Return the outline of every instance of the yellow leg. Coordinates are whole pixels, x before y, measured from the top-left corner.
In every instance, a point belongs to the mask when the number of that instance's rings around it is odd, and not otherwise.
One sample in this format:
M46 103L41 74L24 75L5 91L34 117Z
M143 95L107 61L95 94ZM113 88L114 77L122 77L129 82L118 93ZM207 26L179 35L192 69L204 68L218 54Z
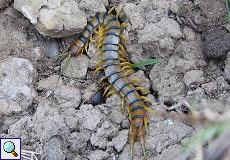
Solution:
M126 62L126 59L122 58L117 58L120 60L118 61L125 62Z
M97 49L98 49L104 44L102 42L98 44Z
M121 34L120 37L125 43L126 44L127 44L127 40L125 36Z
M124 22L121 24L121 28L123 28L127 27L128 24Z
M106 94L106 98L112 95L113 94L118 93L116 92L118 91L114 90L112 91L111 91Z
M125 98L122 98L122 103L121 107L123 114L124 112L125 102Z
M96 66L97 69L99 66L103 61L104 60L100 60L96 63L95 67Z
M146 114L144 117L144 123L145 129L148 135L149 132L148 123L148 122Z
M118 18L124 7L123 5L122 8L117 12L116 17Z
M128 106L127 109L128 114L130 122L131 122L131 115L130 110L130 106ZM133 125L130 125L130 132L131 130L131 126Z
M105 68L101 67L103 66L96 68L96 70L94 72L95 74L99 71Z
M90 41L92 42L96 42L97 41L97 37L96 39L93 39L93 35L90 36Z
M154 115L155 114L153 110L146 106L144 106L144 109Z
M111 84L107 86L103 94L104 97L106 94L113 86Z
M119 47L124 54L125 52L125 51L124 47L120 44L118 44Z
M125 58L126 57L124 53L125 52L119 51L118 50L119 55L123 58Z
M144 82L144 80L137 78L133 78L129 79L129 82L131 83L138 82L136 83L140 82L138 83L143 82Z
M96 57L97 57L103 53L103 51L101 50L97 50L95 56Z
M144 96L140 96L142 100L145 100L151 103L152 103L151 100L150 100Z
M125 75L126 77L133 73L135 71L131 69L129 70L125 73Z
M84 48L87 53L88 48L89 42L86 43Z
M132 66L125 66L120 69L123 71L125 71L127 69L132 69Z
M146 92L150 92L147 88L141 87L136 87L136 90L142 90Z
M108 12L108 14L112 14L110 13L118 6L115 6L111 8Z
M107 80L107 76L102 77L99 81L99 83L102 83L106 78Z
M129 62L123 62L119 64L122 66L129 66L133 65Z

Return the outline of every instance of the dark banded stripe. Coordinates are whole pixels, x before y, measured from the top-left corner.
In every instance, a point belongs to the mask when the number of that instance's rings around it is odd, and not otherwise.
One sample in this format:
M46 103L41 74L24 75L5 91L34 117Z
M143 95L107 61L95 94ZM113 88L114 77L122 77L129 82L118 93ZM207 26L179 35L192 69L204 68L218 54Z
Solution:
M120 93L122 89L126 87L126 86L130 84L130 82L126 82L128 83L124 83L122 87L121 87L119 91Z
M135 106L129 111L132 112L138 109L143 109L145 107L141 106Z
M130 101L130 105L131 105L136 102L142 100L139 98L134 99L131 103Z
M110 62L105 65L103 65L104 68L108 67L112 65L119 65L119 63L111 62Z
M117 76L111 83L112 85L118 80L124 76Z
M103 23L104 25L104 21L106 17L108 14L106 11L103 16Z
M106 31L112 29L121 29L120 26L111 26L107 29L106 30Z
M88 40L85 36L81 35L80 35L78 39L80 40L85 44L86 44Z
M113 75L120 72L121 71L115 70L109 73L111 74L106 77L109 77Z
M92 30L96 27L90 22L87 23L92 27Z
M118 36L120 35L113 32L109 32L109 33L104 34L107 35L111 35Z
M129 90L124 96L125 97L129 94L133 92L134 90L135 92L135 88L133 88Z
M89 29L87 26L85 30L90 34L92 33L90 29Z
M145 116L143 115L134 115L136 116L132 117L132 120L139 118L143 118Z
M112 21L117 21L117 17L114 17L110 18L106 24L104 24L105 26Z

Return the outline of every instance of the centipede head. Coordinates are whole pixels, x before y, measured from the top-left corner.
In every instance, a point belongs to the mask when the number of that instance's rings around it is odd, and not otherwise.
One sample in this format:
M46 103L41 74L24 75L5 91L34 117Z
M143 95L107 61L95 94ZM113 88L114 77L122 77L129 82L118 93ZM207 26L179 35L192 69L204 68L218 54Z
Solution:
M98 105L104 103L105 101L105 97L103 96L104 90L103 88L99 89L92 97L92 102L94 105Z

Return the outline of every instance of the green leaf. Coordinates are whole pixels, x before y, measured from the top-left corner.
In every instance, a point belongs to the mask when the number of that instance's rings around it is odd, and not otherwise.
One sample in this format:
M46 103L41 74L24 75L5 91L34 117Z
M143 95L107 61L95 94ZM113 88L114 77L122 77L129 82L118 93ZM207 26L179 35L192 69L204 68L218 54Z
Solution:
M143 61L132 64L132 66L133 68L140 67L147 65L158 63L160 62L160 59L150 59Z
M230 10L228 0L226 0L226 7L228 18L228 23L230 26Z

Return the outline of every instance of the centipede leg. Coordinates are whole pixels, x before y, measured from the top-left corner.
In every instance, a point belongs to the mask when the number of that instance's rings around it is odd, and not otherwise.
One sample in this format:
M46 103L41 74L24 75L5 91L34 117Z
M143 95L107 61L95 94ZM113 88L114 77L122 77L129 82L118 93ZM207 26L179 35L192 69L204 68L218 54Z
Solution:
M96 69L94 72L95 74L99 71L103 69L105 69L101 66L97 68Z
M152 103L151 100L150 101L147 97L143 96L140 96L142 100L145 100L151 103Z
M126 73L125 71L125 75L126 77L133 73L134 71L135 70L132 69L128 70Z
M121 34L120 37L125 43L126 45L127 43L127 38L125 36Z
M129 79L130 84L131 83L133 83L138 82L136 83L144 82L144 80L137 78L133 78Z
M113 86L111 84L107 86L103 94L104 97L106 94Z
M138 90L142 90L146 92L150 92L147 88L141 87L135 87L137 91Z
M110 13L118 6L115 6L111 8L108 12L108 14L112 14Z
M114 90L112 91L111 91L106 94L106 98L112 95L113 94L118 93L116 92L118 91Z
M103 61L104 60L100 60L96 63L95 67L96 66L97 69L99 66Z
M116 17L118 18L124 7L123 5L120 10L117 12Z
M121 109L123 113L124 112L125 102L125 98L123 96L122 101Z
M137 128L136 127L132 127L131 125L130 129L130 133L129 138L130 147L131 159L133 160L134 154L134 141L136 136L137 130Z
M141 148L142 152L145 158L146 156L145 143L144 139L144 135L143 126L141 125L139 126L138 127L138 132L139 134L138 135Z

